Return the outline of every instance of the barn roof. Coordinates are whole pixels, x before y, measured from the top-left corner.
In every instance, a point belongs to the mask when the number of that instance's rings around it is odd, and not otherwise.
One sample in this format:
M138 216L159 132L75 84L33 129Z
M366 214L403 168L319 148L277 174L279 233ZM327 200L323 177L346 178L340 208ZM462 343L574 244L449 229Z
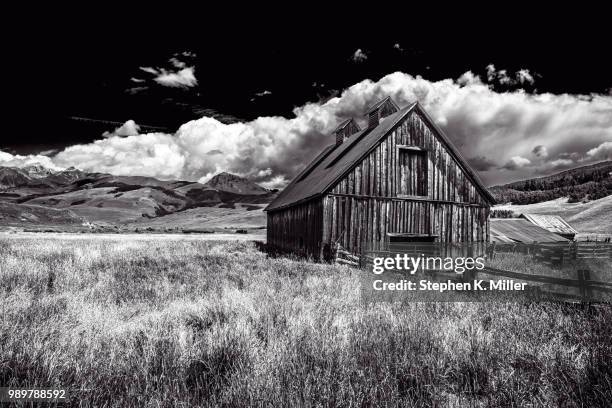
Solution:
M379 124L375 127L362 130L352 135L343 143L339 145L333 144L327 147L299 174L290 183L264 211L272 211L302 203L325 193L329 190L364 158L391 132L415 109L422 113L424 118L436 131L443 143L482 194L489 202L494 203L494 199L477 176L457 150L421 107L416 102L382 119ZM387 100L386 98L374 106L379 105Z
M533 244L534 243L558 243L569 242L567 239L538 226L525 219L519 218L511 218L507 219L490 219L490 236L492 242L504 243L508 243L512 242Z
M564 220L561 216L557 215L531 214L522 214L522 217L526 219L532 223L549 231L558 234L576 235L579 232L576 230Z
M340 123L332 133L335 133L345 128L349 123L353 122L355 121L351 118L349 118Z
M388 96L387 97L378 102L370 107L366 112L366 114L368 114L381 107L384 103L389 103L399 111L400 109L398 105Z

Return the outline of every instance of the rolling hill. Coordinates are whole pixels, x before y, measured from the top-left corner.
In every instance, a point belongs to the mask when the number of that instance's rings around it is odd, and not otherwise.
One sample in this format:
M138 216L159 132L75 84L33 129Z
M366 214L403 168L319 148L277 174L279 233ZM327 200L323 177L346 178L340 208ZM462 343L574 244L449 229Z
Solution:
M0 226L22 228L53 226L60 229L62 225L71 230L80 225L84 229L99 228L119 230L148 229L174 230L178 227L224 229L229 227L242 228L261 228L265 226L265 215L263 209L276 195L275 191L268 190L244 178L227 173L221 173L205 184L186 181L164 181L149 177L131 176L118 176L102 173L86 173L73 168L56 172L37 165L24 168L0 167Z
M521 205L508 204L495 206L493 210L507 210L517 215L525 213L539 214L560 215L581 233L589 233L612 234L612 195L592 201L584 202L568 202L568 198L560 198L553 200L531 204Z
M598 163L568 170L549 176L515 182L504 185L491 187L490 190L498 203L528 204L549 201L559 198L566 197L572 202L595 200L612 195L612 160Z

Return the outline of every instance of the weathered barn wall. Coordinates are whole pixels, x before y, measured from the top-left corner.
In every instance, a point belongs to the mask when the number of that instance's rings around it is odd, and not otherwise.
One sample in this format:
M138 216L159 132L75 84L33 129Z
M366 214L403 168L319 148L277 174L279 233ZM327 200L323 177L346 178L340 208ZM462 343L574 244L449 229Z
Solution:
M323 209L321 199L317 200L312 200L303 204L297 205L281 210L269 212L267 219L267 242L268 244L281 250L286 250L308 256L312 256L317 258L321 256L322 244Z
M324 242L338 243L351 252L356 253L366 250L377 250L385 248L388 241L387 233L435 234L438 242L464 242L489 241L489 208L465 204L456 204L384 197L369 198L330 194L324 198Z
M412 112L407 119L401 124L359 164L344 177L337 184L323 200L324 212L324 224L323 241L329 243L340 242L343 247L355 253L368 249L382 249L387 241L387 233L437 234L437 242L461 242L488 241L489 227L488 223L489 205L463 170L417 112ZM402 196L401 182L414 186L407 191L424 191L421 187L425 181L427 196ZM414 154L422 154L425 159L401 160L402 151L409 151L415 147ZM399 163L411 165L408 171L401 171Z

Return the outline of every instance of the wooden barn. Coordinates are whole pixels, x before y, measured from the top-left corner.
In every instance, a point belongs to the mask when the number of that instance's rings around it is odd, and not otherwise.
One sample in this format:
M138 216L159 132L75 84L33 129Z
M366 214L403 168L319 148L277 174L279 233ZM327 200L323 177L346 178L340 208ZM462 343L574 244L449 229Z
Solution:
M389 98L385 98L370 108L367 114L365 129L361 129L355 120L348 120L340 124L332 134L333 143L324 149L278 196L267 208L267 242L272 247L317 258L328 258L337 243L354 255L363 251L385 249L393 242L487 242L489 238L489 211L494 199L458 151L417 102L401 109Z

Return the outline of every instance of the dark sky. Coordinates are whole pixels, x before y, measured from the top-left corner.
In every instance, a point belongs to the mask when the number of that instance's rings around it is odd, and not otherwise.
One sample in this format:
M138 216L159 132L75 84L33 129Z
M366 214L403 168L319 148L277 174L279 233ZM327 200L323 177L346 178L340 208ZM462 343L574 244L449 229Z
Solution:
M296 21L296 10L287 10L290 17L262 16L247 9L241 17L227 11L218 13L208 10L146 13L141 10L56 9L42 10L29 17L7 52L15 74L9 78L7 98L15 112L10 119L19 133L9 133L1 139L0 148L9 152L25 154L97 140L104 131L113 131L114 124L71 119L77 117L121 123L129 119L173 132L185 121L208 115L227 122L276 115L290 117L294 107L327 98L366 78L376 79L397 70L414 75L421 75L432 81L457 77L469 70L485 77L488 63L512 72L526 68L538 75L537 82L525 89L531 92L573 93L607 93L612 84L608 25L600 24L592 17L562 20L550 15L535 16L521 11L502 22L498 17L471 22L460 17L444 20L432 12L411 11L412 15L397 21L400 12L380 7L370 13L365 10L333 16L322 10ZM139 67L174 70L169 60L174 55L183 63L195 70L198 85L181 88L164 86L155 82L153 74L142 71ZM352 57L358 48L368 56L358 63Z

